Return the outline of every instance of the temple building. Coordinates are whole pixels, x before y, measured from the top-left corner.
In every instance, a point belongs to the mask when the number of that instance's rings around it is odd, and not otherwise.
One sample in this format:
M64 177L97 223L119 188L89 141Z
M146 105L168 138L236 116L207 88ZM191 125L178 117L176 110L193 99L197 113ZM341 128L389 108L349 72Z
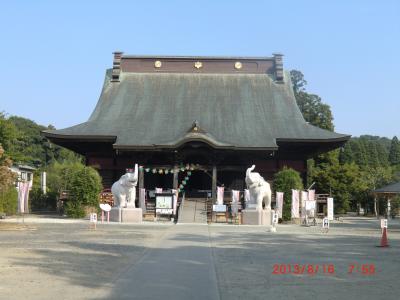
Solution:
M102 91L97 104L88 121L65 129L44 131L44 135L52 142L86 156L86 163L97 168L103 179L103 184L106 189L123 174L127 168L132 168L136 162L141 166L139 174L139 186L147 189L162 188L180 188L193 196L207 191L215 197L216 185L224 185L226 189L244 190L245 169L254 164L258 172L268 180L272 180L275 173L285 166L293 168L306 177L306 160L314 155L340 147L349 139L348 135L340 134L321 129L306 123L296 103L289 73L283 70L282 54L275 54L271 57L213 57L135 56L125 55L121 52L114 52L113 69L107 70Z

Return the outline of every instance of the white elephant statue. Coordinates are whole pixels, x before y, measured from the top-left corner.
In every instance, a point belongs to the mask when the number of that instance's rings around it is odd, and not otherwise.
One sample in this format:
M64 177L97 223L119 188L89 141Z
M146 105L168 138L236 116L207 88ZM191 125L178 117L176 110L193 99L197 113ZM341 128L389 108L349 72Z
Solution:
M128 172L122 176L119 180L112 185L111 191L113 195L114 199L114 207L126 207L135 208L136 191L136 187L138 179L138 166L139 165L135 164L135 172Z
M264 179L260 174L256 172L251 172L255 169L255 165L253 165L247 169L246 173L246 177L245 181L249 191L250 195L250 204L256 204L257 209L260 210L262 209L262 203L265 202L265 209L270 210L271 208L271 191L270 184L266 181Z

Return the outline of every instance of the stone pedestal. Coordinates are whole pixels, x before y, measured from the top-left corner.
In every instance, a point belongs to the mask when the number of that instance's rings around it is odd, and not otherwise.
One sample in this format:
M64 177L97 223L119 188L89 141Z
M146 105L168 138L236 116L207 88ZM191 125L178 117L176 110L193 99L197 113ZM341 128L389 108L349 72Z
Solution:
M110 221L114 222L129 223L141 223L142 221L142 209L140 208L123 208L113 207L110 212Z
M247 225L267 225L267 226L271 225L272 218L271 214L271 210L246 209L242 211L242 224Z

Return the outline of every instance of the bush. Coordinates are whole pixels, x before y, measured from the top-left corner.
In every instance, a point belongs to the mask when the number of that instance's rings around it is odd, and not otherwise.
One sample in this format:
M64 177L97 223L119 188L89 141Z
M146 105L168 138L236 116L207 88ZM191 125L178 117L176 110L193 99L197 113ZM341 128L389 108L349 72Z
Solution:
M64 211L69 217L80 218L85 216L88 207L99 209L99 194L102 189L101 177L95 169L91 167L88 167L79 162L68 163L60 163L56 162L47 168L47 185L48 189L47 198L43 198L43 196L38 195L38 204L43 205L52 205L56 203L54 199L59 195L60 191L67 190L69 196L68 200L65 202Z
M81 203L73 201L67 201L64 208L64 212L68 215L67 216L74 218L82 218L86 216L85 210Z
M18 193L16 189L12 186L5 191L0 192L0 213L4 213L8 215L12 215L16 214L17 210L18 202Z
M283 206L282 219L287 221L291 219L291 205L292 189L303 190L303 183L300 174L296 171L290 168L284 167L282 170L275 174L274 179L274 190L280 192L284 192L284 202Z
M30 200L31 208L32 210L43 209L55 210L57 202L57 193L53 191L50 191L45 194L44 195L40 187L34 187L30 192Z

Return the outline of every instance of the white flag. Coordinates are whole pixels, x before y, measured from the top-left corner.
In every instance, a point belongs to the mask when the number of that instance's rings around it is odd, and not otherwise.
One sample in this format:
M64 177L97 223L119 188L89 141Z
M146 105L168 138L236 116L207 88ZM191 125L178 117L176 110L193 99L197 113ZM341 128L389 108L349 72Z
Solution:
M140 208L142 208L142 212L145 213L146 213L146 204L145 202L146 198L145 200L146 190L144 188L140 188L139 191L139 200Z
M239 200L240 196L240 192L237 190L232 190L232 199L231 210L232 214L237 214L238 212Z
M297 190L293 190L292 188L292 200L291 213L291 217L294 218L299 218L299 202L300 198L299 191Z
M279 218L282 218L283 207L284 193L282 192L277 192L276 195L276 205L278 210L278 214Z
M223 205L224 191L224 187L217 187L217 204L219 205Z

